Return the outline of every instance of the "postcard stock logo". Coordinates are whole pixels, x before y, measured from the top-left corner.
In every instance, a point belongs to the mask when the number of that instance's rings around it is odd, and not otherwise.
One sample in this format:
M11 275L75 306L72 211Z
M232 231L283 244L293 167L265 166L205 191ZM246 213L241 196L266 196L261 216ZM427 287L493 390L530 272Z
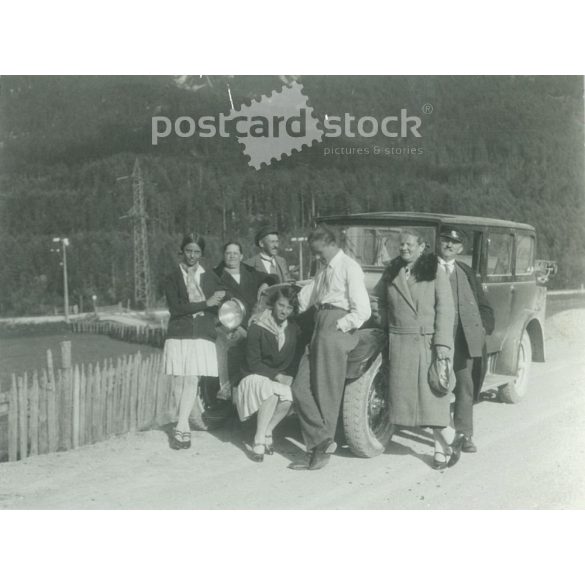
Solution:
M263 163L268 165L274 160L280 160L283 155L291 155L293 151L299 151L303 148L322 141L323 137L358 136L368 138L380 135L393 138L412 136L420 138L421 119L417 116L408 116L407 109L402 109L400 116L387 116L380 120L371 116L357 118L346 113L343 117L337 116L326 116L323 123L324 129L319 128L319 120L313 116L313 109L309 104L301 84L295 82L238 109L232 109L228 115L221 113L217 116L204 116L196 120L185 115L175 119L174 123L167 116L156 116L152 118L152 144L156 145L173 132L180 137L191 137L197 133L199 137L225 137L236 136L239 143L243 145L245 154L249 157L248 163L258 171Z

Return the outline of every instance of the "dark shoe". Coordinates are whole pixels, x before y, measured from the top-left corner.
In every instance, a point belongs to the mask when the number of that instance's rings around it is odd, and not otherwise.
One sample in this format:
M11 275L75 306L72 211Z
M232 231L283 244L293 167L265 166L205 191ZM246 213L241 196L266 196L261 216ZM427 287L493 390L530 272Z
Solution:
M273 455L274 453L272 435L266 435L265 440L266 440L265 447L265 454L268 455Z
M431 467L435 470L441 470L446 469L448 465L448 461L449 457L443 453L435 452L433 460Z
M253 449L250 453L250 459L255 462L263 462L264 458L265 450L265 445L262 443L255 443ZM263 449L260 453L259 449L261 448Z
M473 441L471 436L465 436L462 444L462 448L461 450L466 453L475 453L477 452L477 448Z
M191 433L189 432L184 432L182 433L182 437L181 448L184 449L189 449L191 446Z
M331 456L328 452L319 451L315 449L311 458L308 469L311 470L317 470L321 469L326 466L329 462Z
M169 443L171 448L175 450L179 450L183 448L182 433L181 431L175 430L172 437L171 436L170 441Z
M447 465L448 467L452 467L456 465L459 460L461 455L461 451L465 437L462 435L456 435L451 446L452 452Z

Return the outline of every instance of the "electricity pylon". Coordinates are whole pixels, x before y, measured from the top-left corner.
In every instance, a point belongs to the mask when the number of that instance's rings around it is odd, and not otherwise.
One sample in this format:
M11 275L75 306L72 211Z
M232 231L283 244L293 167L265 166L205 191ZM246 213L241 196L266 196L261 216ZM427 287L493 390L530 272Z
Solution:
M134 273L134 299L137 306L143 306L146 310L152 307L152 293L148 243L147 216L145 208L144 191L144 179L138 157L134 165L132 176L133 206L124 218L131 218L133 222Z

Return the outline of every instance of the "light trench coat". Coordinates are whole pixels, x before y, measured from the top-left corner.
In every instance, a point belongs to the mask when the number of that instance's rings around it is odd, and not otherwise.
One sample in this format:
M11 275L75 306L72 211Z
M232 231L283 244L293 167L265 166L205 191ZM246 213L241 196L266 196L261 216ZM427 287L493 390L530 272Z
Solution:
M397 425L415 427L444 427L450 424L450 395L440 397L434 394L428 383L428 372L432 362L435 345L447 346L452 354L453 347L454 307L452 291L447 275L439 268L434 279L419 281L413 276L407 281L403 267L391 282L382 277L374 289L374 301L377 305L377 318L389 335L389 392L390 422Z

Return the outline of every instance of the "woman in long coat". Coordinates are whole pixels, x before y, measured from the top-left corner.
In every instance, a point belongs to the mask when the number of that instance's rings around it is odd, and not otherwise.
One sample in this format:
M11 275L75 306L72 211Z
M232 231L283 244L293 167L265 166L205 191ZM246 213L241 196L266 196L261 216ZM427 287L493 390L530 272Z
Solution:
M378 304L378 317L382 326L387 330L389 338L389 400L390 422L397 425L411 427L429 427L433 429L435 444L433 467L437 469L445 468L451 455L451 448L445 430L450 425L450 395L441 396L434 393L429 384L428 373L434 357L444 359L452 357L453 341L454 305L450 284L444 271L439 269L437 255L425 253L425 241L415 232L406 231L401 234L400 255L392 260L374 290L374 296Z
M205 240L195 233L184 236L181 246L181 261L166 278L164 289L170 314L163 356L163 365L165 374L173 376L173 390L178 408L178 420L171 442L172 449L185 449L191 446L189 416L194 405L201 376L218 377L218 363L215 343L216 333L217 308L225 294L215 273L205 271L199 261L205 249Z

